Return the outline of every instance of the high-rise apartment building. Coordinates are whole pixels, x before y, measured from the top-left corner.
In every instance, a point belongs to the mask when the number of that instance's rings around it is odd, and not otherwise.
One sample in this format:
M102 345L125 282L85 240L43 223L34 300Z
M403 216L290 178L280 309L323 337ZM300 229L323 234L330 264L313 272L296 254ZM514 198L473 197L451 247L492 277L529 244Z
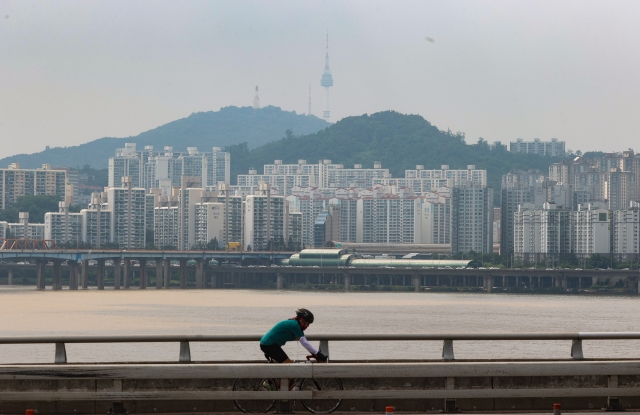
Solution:
M91 201L87 209L81 210L82 220L82 240L86 243L95 248L100 248L112 243L112 211L109 206L106 192L94 192L91 196Z
M636 262L640 259L640 208L637 203L633 203L631 207L615 211L610 212L611 216L611 226L613 233L612 241L613 245L613 252L617 260L621 261Z
M451 239L452 253L457 254L472 251L476 252L493 253L493 188L480 185L473 182L467 182L453 188L452 195L452 214Z
M135 143L126 143L124 148L117 149L114 157L110 157L108 165L108 187L115 188L119 186L122 182L123 177L131 177L132 187L139 188L141 184L141 155L136 151L136 147Z
M595 202L584 205L580 205L577 211L573 212L573 220L572 251L579 258L585 258L595 254L602 254L609 255L611 250L611 213L602 202Z
M285 218L286 202L284 196L272 196L270 193L270 186L267 184L261 184L258 190L258 194L246 196L245 205L245 214L244 243L253 250L267 250L271 245L271 243L278 243L283 240L286 232L285 226L286 222Z
M441 165L441 169L424 169L424 165L417 165L415 170L405 170L405 178L377 178L372 180L374 186L379 185L385 185L412 189L415 194L422 195L433 191L434 189L446 187L451 188L465 183L472 182L483 186L487 186L487 171L482 169L477 169L475 165L468 165L466 169L450 169L449 165Z
M195 147L188 147L186 152L174 152L173 146L165 146L163 151L154 151L153 146L145 146L143 151L136 151L136 143L126 143L124 148L116 150L115 156L109 159L109 187L118 186L123 176L132 176L133 187L143 187L148 191L153 188L162 188L165 195L169 194L167 188L181 186L181 176L196 176L201 178L201 186L207 190L214 190L218 182L230 182L230 153L221 151L220 147L213 147L211 152L201 152Z
M428 192L423 195L423 200L421 208L421 239L417 242L425 244L451 244L452 201L450 189L446 188L441 188L439 192Z
M110 242L122 249L126 249L141 248L145 246L145 219L146 215L145 206L146 201L144 188L135 188L132 186L133 178L126 176L122 178L122 187L118 188L109 188L106 190L107 196L107 201L111 216L111 240Z
M70 213L67 203L62 201L59 204L59 212L46 212L44 218L44 239L55 241L57 245L68 244L77 244L83 241L82 237L83 217L81 213Z
M164 249L176 249L179 245L179 207L177 206L162 206L154 208L154 244L157 248Z
M514 255L516 260L525 264L545 260L552 265L559 259L560 254L568 254L572 252L572 211L567 209L557 209L554 203L545 203L542 209L537 209L531 204L525 204L520 205L514 216Z
M67 174L66 170L52 170L49 164L43 164L41 169L21 169L19 163L11 163L9 167L0 169L0 208L5 209L16 202L20 197L32 195L39 196L49 195L64 198L66 194Z
M421 233L421 199L413 194L410 189L402 189L396 194L387 194L374 188L371 197L367 197L363 192L357 202L357 217L356 242L367 243L383 243L387 244L402 243L415 243L419 240Z
M538 138L536 138L532 141L525 142L523 139L519 138L514 142L510 142L510 152L519 153L528 153L556 157L563 157L565 154L565 142L554 138L549 141L542 141Z
M271 185L272 192L277 191L278 195L291 196L294 188L318 187L323 189L332 188L372 188L375 179L390 177L388 169L383 169L379 162L374 162L374 168L364 168L359 164L354 165L354 168L346 168L341 164L332 164L331 160L322 160L315 164L307 164L306 160L298 160L298 164L283 164L281 160L275 160L273 164L264 165L264 173L259 176L253 168L247 175L238 175L238 186L248 188L251 193L256 191L260 183L265 183Z

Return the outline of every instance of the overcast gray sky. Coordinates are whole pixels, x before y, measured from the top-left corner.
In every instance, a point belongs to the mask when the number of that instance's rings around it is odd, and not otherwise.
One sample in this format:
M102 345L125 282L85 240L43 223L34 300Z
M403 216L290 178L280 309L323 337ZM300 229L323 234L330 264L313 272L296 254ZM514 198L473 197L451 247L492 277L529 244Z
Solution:
M566 140L568 149L618 151L634 147L640 132L640 1L315 1L59 1L1 0L0 5L0 157L52 147L74 145L105 136L126 137L199 111L217 110L223 106L251 106L255 87L259 84L261 103L306 113L309 81L312 86L312 113L321 116L325 98L319 83L324 63L325 31L329 29L331 67L334 79L331 104L334 121L346 116L390 110L421 115L440 128L466 132L467 142L476 142L479 137L506 142L517 137Z

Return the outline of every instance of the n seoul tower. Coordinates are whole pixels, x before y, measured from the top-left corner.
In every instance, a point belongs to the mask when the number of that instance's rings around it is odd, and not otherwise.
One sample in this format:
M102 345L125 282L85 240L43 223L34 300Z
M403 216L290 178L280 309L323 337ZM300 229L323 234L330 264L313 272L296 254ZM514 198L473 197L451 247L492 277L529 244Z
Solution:
M323 118L328 122L330 118L329 99L330 94L328 89L333 86L333 81L332 76L329 65L328 44L328 32L327 35L325 64L325 66L321 80L321 86L325 88L326 96L326 103L325 110L323 113Z

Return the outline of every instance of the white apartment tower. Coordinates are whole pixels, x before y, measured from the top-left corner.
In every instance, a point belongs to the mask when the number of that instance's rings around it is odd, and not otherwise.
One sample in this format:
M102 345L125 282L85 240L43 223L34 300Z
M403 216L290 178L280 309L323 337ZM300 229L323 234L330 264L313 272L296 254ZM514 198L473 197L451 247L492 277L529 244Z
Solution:
M247 246L251 246L251 250L267 250L270 241L277 242L280 238L284 239L285 231L285 205L287 202L283 196L272 196L270 192L270 186L267 184L261 184L259 188L259 193L255 195L250 195L246 197L245 206L245 219L244 242Z

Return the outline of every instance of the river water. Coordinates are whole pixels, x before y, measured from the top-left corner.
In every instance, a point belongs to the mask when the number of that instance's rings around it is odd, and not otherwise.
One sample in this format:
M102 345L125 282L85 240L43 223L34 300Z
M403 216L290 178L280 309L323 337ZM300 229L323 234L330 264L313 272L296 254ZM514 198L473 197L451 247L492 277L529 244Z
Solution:
M520 295L469 293L347 293L244 290L119 290L39 291L24 287L1 287L0 292L0 336L147 334L262 334L278 321L292 316L297 307L307 307L315 313L316 321L306 333L392 333L610 331L640 331L640 297L615 297ZM466 342L454 342L455 358L569 358L571 341L544 341ZM68 344L67 349L68 362L113 361L177 361L179 344L145 344ZM441 342L332 342L329 347L333 359L401 358L438 359L441 354ZM191 343L192 360L238 360L263 358L256 343ZM33 362L53 362L54 345L0 345L0 363ZM585 357L609 357L640 358L640 341L585 341L583 345ZM286 344L285 349L292 358L303 359L306 351L296 342Z

